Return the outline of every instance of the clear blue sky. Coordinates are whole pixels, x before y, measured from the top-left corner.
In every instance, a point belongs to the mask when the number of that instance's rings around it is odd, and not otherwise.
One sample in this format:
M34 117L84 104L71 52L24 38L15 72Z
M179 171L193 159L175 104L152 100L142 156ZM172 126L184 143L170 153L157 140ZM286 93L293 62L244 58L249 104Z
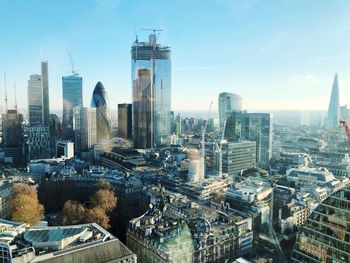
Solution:
M13 105L13 80L17 82L18 103L20 108L27 108L27 81L30 74L40 73L41 48L49 64L50 86L50 104L52 109L62 109L61 76L70 73L70 64L66 54L67 48L71 51L84 82L84 105L89 104L93 87L98 80L106 86L112 110L118 103L131 102L130 47L135 38L135 29L147 27L165 29L159 40L172 48L172 105L174 110L206 110L212 100L216 106L218 93L223 91L234 92L243 96L243 107L249 110L266 109L327 109L334 72L339 72L341 104L350 103L350 2L346 0L341 1L297 0L131 0L1 0L0 33L0 72L7 72L10 106ZM147 39L147 33L139 31L139 40ZM2 105L4 92L1 80L0 91Z

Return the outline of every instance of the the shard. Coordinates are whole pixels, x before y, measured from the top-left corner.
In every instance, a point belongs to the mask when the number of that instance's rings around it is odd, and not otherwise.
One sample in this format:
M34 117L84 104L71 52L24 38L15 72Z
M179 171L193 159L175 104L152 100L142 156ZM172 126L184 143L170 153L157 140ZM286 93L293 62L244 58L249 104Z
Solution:
M100 142L104 140L109 139L111 134L111 125L108 108L107 101L107 95L104 87L102 83L98 82L95 87L92 95L91 104L91 108L96 108L96 115L97 137L97 141Z
M327 122L327 128L330 129L334 129L338 127L339 125L339 103L340 105L339 98L339 93L338 80L338 76L336 73L335 75L332 90L330 100L328 109Z

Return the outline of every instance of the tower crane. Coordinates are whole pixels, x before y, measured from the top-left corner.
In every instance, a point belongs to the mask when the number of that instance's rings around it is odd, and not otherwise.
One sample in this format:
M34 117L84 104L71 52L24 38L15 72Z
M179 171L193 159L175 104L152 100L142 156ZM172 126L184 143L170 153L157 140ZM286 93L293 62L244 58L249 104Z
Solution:
M78 71L79 70L75 68L75 66L74 61L71 53L67 48L67 54L70 61L71 67L72 67L72 71L71 71L73 76L77 76L79 75Z
M222 145L224 141L224 137L226 125L227 119L227 117L224 121L222 133L221 135L220 146L216 143L216 151L219 155L219 177L222 177Z
M201 147L202 155L203 161L202 159L203 171L204 176L205 174L205 136L208 122L209 118L209 117L213 103L214 102L210 102L210 104L207 115L207 119L205 120L205 124L203 129L202 130Z
M348 125L347 121L343 120L341 120L340 123L344 127L348 142L350 143L350 127Z

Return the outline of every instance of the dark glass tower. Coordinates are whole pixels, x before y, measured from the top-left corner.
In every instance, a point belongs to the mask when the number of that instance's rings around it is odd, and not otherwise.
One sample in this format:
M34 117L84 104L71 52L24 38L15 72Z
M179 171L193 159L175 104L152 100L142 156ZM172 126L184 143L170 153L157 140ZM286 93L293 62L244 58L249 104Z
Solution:
M49 126L49 116L50 112L49 107L49 89L48 66L48 62L46 61L42 61L41 64L41 84L42 88L43 104L43 125L45 126Z
M156 42L156 34L150 34L148 42L141 42L135 41L131 49L132 65L133 113L133 136L135 148L150 148L157 145L170 143L171 127L171 52L169 47L162 46Z
M91 103L90 107L92 108L96 108L96 114L97 136L97 141L100 142L105 139L109 139L111 135L111 123L109 115L108 105L107 101L108 101L106 92L104 87L102 83L98 82L96 85L92 95Z

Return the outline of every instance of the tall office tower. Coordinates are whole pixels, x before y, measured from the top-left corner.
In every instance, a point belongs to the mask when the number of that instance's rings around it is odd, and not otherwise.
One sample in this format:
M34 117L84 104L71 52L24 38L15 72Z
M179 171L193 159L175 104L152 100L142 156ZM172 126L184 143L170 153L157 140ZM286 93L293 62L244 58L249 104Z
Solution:
M49 126L49 116L50 112L49 105L49 89L48 70L48 62L46 61L42 61L41 64L41 84L42 88L43 112L43 125L45 126Z
M75 107L73 110L73 118L75 139L75 143L76 151L83 152L88 150L97 143L97 138L96 115L96 108L84 107Z
M29 129L29 160L41 159L45 159L50 158L50 138L49 129L48 127L40 126L30 126Z
M339 75L335 74L330 100L328 109L327 122L327 128L330 129L334 129L338 127L339 127L339 109L340 105L339 98L338 76Z
M243 170L254 168L256 165L256 143L253 141L244 141L240 142L227 142L222 145L222 171L230 175L234 175L238 174ZM216 162L217 165L220 162Z
M157 43L155 34L149 35L149 42L140 42L136 39L131 49L132 65L133 113L133 136L135 148L149 148L157 145L170 143L171 127L170 121L171 101L171 52L169 47L163 46Z
M82 78L76 74L75 75L62 77L62 83L63 105L63 114L62 123L63 135L63 139L75 141L75 137L73 129L73 107L83 107L82 82Z
M318 205L318 207L313 211L304 224L297 238L290 262L350 262L350 245L349 241L350 233L350 227L349 218L350 212L349 208L350 200L350 187L347 186L328 197L328 198Z
M62 138L62 126L60 121L57 115L55 114L50 114L49 117L49 124L50 142L51 156L54 156L56 153L56 142Z
M263 166L267 165L272 156L272 113L248 113L245 111L242 112L232 112L230 116L227 119L226 127L225 132L225 138L229 141L233 142L237 142L243 140L256 141L256 160L259 165Z
M6 114L2 114L2 143L4 147L5 157L5 161L10 163L14 163L16 164L20 163L22 159L23 143L24 130L23 127L23 118L22 114L18 114L16 110L8 110Z
M219 120L220 130L222 130L225 119L234 111L241 111L242 109L242 98L240 95L232 93L224 92L219 94L218 104L219 114Z
M28 83L28 115L29 123L31 126L38 125L43 125L43 93L41 81L41 76L39 75L31 75L29 80Z
M129 104L125 103L123 104L118 104L118 137L120 137L126 139L131 139L132 135L132 104Z
M97 142L101 142L102 141L110 138L111 134L111 123L107 102L107 95L104 87L102 83L98 82L95 87L92 96L90 108L96 108L96 112L97 138Z

